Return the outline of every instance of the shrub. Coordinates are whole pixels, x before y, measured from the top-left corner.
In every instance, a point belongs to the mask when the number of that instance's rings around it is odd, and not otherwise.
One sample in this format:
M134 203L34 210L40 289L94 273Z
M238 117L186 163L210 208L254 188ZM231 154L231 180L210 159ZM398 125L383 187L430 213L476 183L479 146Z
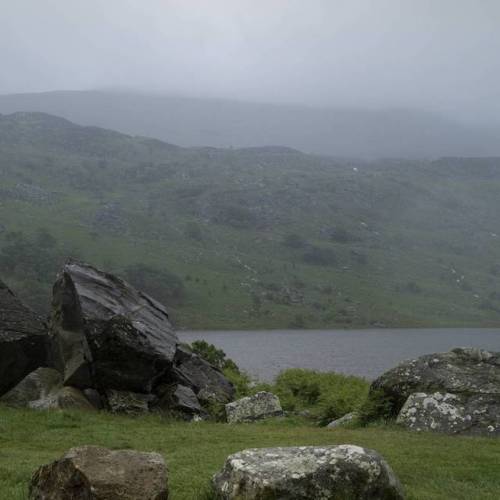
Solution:
M296 411L307 410L324 424L347 413L359 410L364 402L368 392L369 385L367 381L358 377L345 375L332 372L320 372L304 369L289 369L280 373L270 390L278 395L284 409L288 411Z
M285 235L282 242L285 246L292 248L302 248L307 245L306 244L306 240L301 236L295 233L290 233L286 235Z
M333 266L337 264L337 259L335 253L332 249L327 248L323 248L312 246L303 254L303 259L306 263L315 265L328 266Z

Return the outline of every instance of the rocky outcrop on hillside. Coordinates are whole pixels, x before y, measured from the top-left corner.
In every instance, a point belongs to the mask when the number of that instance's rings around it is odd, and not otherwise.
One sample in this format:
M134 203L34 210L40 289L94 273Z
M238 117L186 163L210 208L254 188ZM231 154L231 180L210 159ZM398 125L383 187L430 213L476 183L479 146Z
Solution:
M306 500L315 499L361 499L399 500L404 498L402 488L396 476L388 464L377 452L352 445L340 445L341 446L272 448L251 449L242 451L228 457L223 468L213 479L213 485L217 498L228 500L247 499L245 500L286 499Z
M14 332L9 338L19 342L5 342L6 350L11 356L0 360L0 372L16 371L16 375L0 394L2 395L37 367L43 366L47 357L55 370L33 372L3 399L17 406L46 407L61 407L71 394L97 408L102 406L112 411L135 414L150 411L163 411L178 413L188 418L207 415L204 409L210 402L227 403L233 399L235 389L219 370L197 356L186 346L181 345L164 306L119 278L81 262L70 261L62 269L53 288L52 314L49 327L50 341L50 356L44 352L48 337L42 323L33 316L29 316L8 290L4 293L14 305L1 314Z
M46 366L48 362L48 341L46 324L37 315L21 302L7 286L0 281L0 396L11 389L32 371L41 366Z
M169 496L168 483L168 471L163 457L157 453L149 453L132 450L111 450L94 446L84 446L70 449L62 458L51 463L41 466L33 475L29 488L29 500L66 500L70 499L115 500L167 500Z
M445 432L490 435L500 432L500 423L497 415L500 402L500 354L480 349L468 348L456 348L448 352L425 355L415 359L406 361L385 373L372 383L368 399L368 419L398 417L399 422L412 429L421 430L436 430Z

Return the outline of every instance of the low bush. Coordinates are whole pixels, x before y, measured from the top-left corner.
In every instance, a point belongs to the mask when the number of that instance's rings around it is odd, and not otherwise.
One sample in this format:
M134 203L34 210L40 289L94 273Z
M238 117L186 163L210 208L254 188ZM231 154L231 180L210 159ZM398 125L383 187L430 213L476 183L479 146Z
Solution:
M309 411L311 415L325 424L350 412L359 410L366 398L369 386L367 381L359 377L345 375L332 372L320 372L303 369L289 369L280 373L275 382L269 389L278 395L284 409L288 411Z

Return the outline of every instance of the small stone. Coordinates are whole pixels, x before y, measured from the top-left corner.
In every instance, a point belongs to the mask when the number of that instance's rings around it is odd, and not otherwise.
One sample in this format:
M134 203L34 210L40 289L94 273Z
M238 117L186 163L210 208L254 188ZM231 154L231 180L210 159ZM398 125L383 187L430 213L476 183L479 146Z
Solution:
M347 414L342 417L332 421L325 427L330 428L335 428L340 427L346 425L355 421L358 415L354 412L352 412Z
M225 407L227 422L229 423L250 422L270 417L283 416L283 411L278 397L269 392L261 391L252 396L245 397L231 403L226 404Z

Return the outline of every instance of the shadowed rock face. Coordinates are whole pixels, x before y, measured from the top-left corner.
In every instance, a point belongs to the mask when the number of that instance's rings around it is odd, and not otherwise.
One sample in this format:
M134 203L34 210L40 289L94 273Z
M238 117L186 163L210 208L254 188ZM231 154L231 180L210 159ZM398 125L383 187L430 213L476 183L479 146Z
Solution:
M311 447L269 448L245 450L228 457L222 470L213 477L213 485L218 498L225 500L256 500L279 499L310 500L315 499L334 500L338 499L395 500L404 499L400 483L391 468L377 452L352 445L339 446Z
M168 500L167 469L162 456L157 453L147 453L130 450L113 450L92 446L73 448L59 460L41 467L34 473L30 484L29 495L30 500L66 500L70 499L79 500Z
M32 371L41 366L46 366L48 362L48 339L46 326L38 316L20 301L8 287L0 281L0 396L7 392Z
M64 385L84 390L95 389L104 400L111 411L130 413L146 412L151 409L179 412L191 418L195 415L206 415L200 403L222 402L226 403L234 397L234 387L221 372L185 347L181 346L169 320L167 310L156 301L115 276L102 272L87 264L76 262L70 262L63 267L54 286L53 293L53 308L50 328L56 368L62 373Z
M12 389L0 398L1 402L7 405L15 407L25 407L42 410L51 409L69 409L90 410L97 409L92 404L80 390L73 387L62 386L62 379L60 373L56 370L52 368L41 367L27 375L19 384Z
M53 313L51 323L51 334L54 340L57 363L64 375L64 384L82 388L93 387L147 393L151 391L156 379L164 374L171 365L175 355L178 339L169 321L167 312L163 306L150 297L136 290L124 281L114 276L100 271L86 264L71 261L62 270L53 290Z
M370 389L369 399L380 412L372 414L373 418L390 416L395 418L410 395L414 393L432 393L437 392L468 396L476 394L481 395L500 394L500 353L495 353L479 349L467 348L457 348L445 353L425 355L413 360L409 360L386 372L373 382Z

